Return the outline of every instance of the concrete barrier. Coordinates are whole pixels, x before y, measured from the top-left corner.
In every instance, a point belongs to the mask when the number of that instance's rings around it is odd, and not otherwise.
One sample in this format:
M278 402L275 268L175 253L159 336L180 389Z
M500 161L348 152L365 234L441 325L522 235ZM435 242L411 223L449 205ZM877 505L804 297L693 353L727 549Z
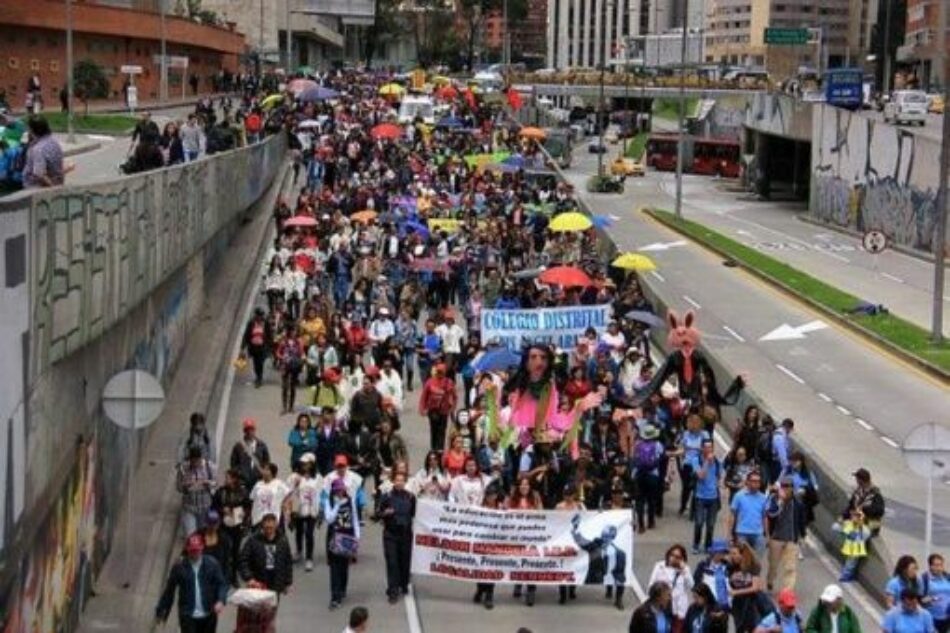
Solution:
M286 156L286 138L281 134L257 144L183 165L89 186L30 191L0 200L0 235L3 247L0 269L0 336L6 356L0 383L0 502L0 616L6 631L50 630L73 631L93 579L109 552L129 467L128 434L117 430L101 413L100 395L106 381L117 372L132 367L150 371L167 385L204 305L206 277L215 270L245 214L265 211L256 204L271 186Z

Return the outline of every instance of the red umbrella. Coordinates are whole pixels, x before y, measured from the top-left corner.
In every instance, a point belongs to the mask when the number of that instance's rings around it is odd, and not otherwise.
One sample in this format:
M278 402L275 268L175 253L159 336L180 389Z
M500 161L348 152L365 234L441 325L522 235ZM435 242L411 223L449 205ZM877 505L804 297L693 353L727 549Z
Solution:
M459 92L454 86L450 85L446 85L438 90L435 95L444 100L448 100L455 99L459 96Z
M593 285L591 278L582 270L575 267L567 266L556 266L548 269L541 273L539 277L540 282L551 285L557 285L567 287L587 287Z
M371 131L373 138L378 139L388 139L395 140L401 138L403 134L403 129L397 125L389 123L384 123L374 127Z
M304 215L297 215L285 221L284 226L285 228L298 227L315 227L319 225L316 219L310 216Z

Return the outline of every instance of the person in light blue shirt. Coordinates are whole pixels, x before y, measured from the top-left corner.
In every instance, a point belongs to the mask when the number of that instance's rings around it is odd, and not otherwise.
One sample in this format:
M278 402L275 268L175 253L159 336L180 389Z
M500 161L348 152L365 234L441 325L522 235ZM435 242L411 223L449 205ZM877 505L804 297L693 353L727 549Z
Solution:
M935 553L928 556L928 570L920 575L921 602L932 616L938 633L948 633L950 629L950 576L946 572L944 556Z
M755 550L760 559L763 555L765 548L765 530L766 512L768 497L760 490L762 482L761 476L756 470L747 475L745 488L734 496L730 505L731 511L728 522L728 532L735 535L737 539L745 541Z
M702 446L704 441L711 438L710 434L703 429L703 422L698 409L691 409L686 421L686 428L680 437L676 453L681 459L679 471L682 485L679 515L684 514L692 498L696 483L696 472L699 468L702 454Z
M772 437L772 458L770 464L770 482L775 483L780 477L782 472L788 468L790 460L791 445L790 444L790 436L794 427L794 421L789 418L785 418L782 422L779 428L777 428Z
M723 473L723 466L715 455L712 439L705 439L702 444L701 462L697 466L695 472L696 481L693 512L694 520L693 553L698 554L700 550L700 539L705 528L704 548L709 549L711 545L717 517L721 503L719 486Z
M899 603L888 610L883 619L881 626L883 633L936 633L933 617L927 610L920 606L918 592L912 588L906 588L900 594Z

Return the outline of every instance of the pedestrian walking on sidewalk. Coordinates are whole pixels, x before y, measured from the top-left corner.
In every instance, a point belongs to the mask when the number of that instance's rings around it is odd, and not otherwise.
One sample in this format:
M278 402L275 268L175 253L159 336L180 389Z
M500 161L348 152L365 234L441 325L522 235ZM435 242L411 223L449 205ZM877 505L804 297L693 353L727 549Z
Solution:
M407 594L409 586L413 532L412 527L416 504L415 497L406 489L407 477L404 472L395 471L392 476L392 490L381 498L379 514L383 522L383 545L386 567L388 600L392 604L398 601L399 596Z
M214 633L217 629L217 618L223 609L227 599L228 584L220 566L214 558L204 554L205 547L203 537L199 534L193 534L188 538L185 550L187 555L180 559L172 568L156 609L156 622L163 625L169 616L177 591L179 612L179 628L182 633Z
M295 535L297 559L305 559L305 571L310 572L313 568L314 534L319 518L320 502L323 486L323 478L315 472L316 456L309 452L300 457L297 471L290 476L287 483L290 489L291 501L291 525Z
M331 485L330 493L324 502L323 511L327 524L327 559L330 571L330 587L331 597L329 608L333 610L340 607L347 594L349 575L349 567L358 553L360 534L360 527L355 497L349 494L343 479L335 479Z
M212 497L216 484L215 465L203 457L199 446L191 446L188 450L188 459L180 464L177 471L176 486L183 497L181 524L183 533L188 536L202 529L208 512L212 505Z
M290 547L286 537L278 532L278 517L274 514L267 514L261 521L260 530L249 538L242 547L239 569L240 576L244 582L254 581L279 594L288 592L293 583L293 563Z
M265 311L261 308L256 308L253 316L246 326L242 344L242 356L251 356L255 378L255 387L260 387L263 380L264 363L270 352L273 341L273 330L266 317Z
M261 468L270 462L270 456L267 444L256 437L256 421L252 418L245 418L242 423L243 438L233 446L230 458L230 467L238 472L245 487L249 492L254 486L261 476Z
M768 560L767 587L770 592L778 579L778 590L786 589L793 590L796 584L799 547L799 543L805 536L806 524L806 509L804 503L795 496L792 479L782 479L769 497L766 513L768 518Z

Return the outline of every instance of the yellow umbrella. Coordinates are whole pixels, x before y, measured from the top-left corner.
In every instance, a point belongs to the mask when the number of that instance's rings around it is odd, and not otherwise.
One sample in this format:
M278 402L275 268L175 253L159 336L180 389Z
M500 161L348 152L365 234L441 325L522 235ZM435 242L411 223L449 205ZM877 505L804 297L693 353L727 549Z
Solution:
M373 220L378 216L377 212L373 210L362 210L351 215L350 218L352 221L364 223L368 223Z
M546 137L546 132L540 128L534 127L523 127L519 133L522 138L526 138L534 140L544 140Z
M278 103L284 100L284 95L280 94L272 94L261 101L261 107L265 109L271 108Z
M431 80L433 84L437 86L446 85L451 83L451 79L448 77L440 75L435 75Z
M628 252L619 256L613 261L611 265L617 268L644 272L651 271L656 269L656 264L647 256L635 253Z
M570 232L583 231L589 229L592 225L591 220L586 216L577 212L568 212L557 215L551 222L548 228L553 231L560 232Z
M379 94L385 96L400 96L405 93L406 89L402 85L394 83L389 83L380 87L378 91Z

